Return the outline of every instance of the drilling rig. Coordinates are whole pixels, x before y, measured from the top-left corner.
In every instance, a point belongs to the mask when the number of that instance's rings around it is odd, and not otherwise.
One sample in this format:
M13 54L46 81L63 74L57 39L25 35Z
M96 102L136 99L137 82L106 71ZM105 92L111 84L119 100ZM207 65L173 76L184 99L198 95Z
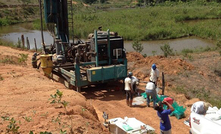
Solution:
M39 0L40 11L41 19L41 27L43 27L42 14L42 9L41 5L43 5L45 22L48 30L52 36L54 41L50 45L44 44L43 28L41 28L42 42L42 54L34 54L32 60L32 64L34 68L39 68L40 66L43 70L45 75L53 79L58 78L63 78L65 86L75 88L79 93L82 87L115 81L123 80L127 75L127 65L126 52L124 46L124 42L123 37L119 36L117 32L112 32L109 30L103 32L101 27L100 27L92 33L89 34L87 40L83 41L79 39L75 40L73 23L74 25L73 14L73 5L72 0L44 0L43 3ZM37 59L40 59L37 66Z

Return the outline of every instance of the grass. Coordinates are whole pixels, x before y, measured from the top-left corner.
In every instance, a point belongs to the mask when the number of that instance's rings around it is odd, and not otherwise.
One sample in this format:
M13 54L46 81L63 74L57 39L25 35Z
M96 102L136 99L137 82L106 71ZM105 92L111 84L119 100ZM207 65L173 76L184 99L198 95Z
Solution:
M19 54L19 56L18 57L14 56L11 56L7 55L0 59L0 63L9 64L24 65L25 64L26 66L27 57L28 59L28 54Z
M0 38L0 45L3 46L8 46L13 48L17 47L13 44L13 42L2 40Z
M29 54L19 54L19 57L18 62L21 63L25 63L27 61L28 55Z
M83 6L80 11L76 9L76 13L74 15L74 25L75 29L74 34L82 38L86 38L88 34L92 32L100 26L102 26L104 30L109 29L117 32L124 37L125 40L135 40L133 39L146 40L169 39L195 35L202 38L213 39L215 40L220 38L221 34L219 29L221 28L220 15L220 4L201 5L197 5L193 3L173 3L166 5L167 4L151 7L141 8L123 9L103 11L97 10L92 8L88 9Z
M39 8L34 6L29 6L25 7L20 8L22 9L18 8L4 8L4 10L0 10L0 26L12 25L13 24L20 23L32 20L35 20L37 15L38 17L39 15Z
M188 89L183 86L178 86L175 88L173 88L171 89L177 93L180 93L185 94L186 98L190 99L194 97L199 98L199 99L204 101L209 102L214 106L221 107L221 101L220 96L215 96L217 95L211 94L212 93L208 90L203 89L205 88L197 89Z
M0 59L0 63L11 64L16 64L16 62L12 57L8 56L4 57L6 58Z

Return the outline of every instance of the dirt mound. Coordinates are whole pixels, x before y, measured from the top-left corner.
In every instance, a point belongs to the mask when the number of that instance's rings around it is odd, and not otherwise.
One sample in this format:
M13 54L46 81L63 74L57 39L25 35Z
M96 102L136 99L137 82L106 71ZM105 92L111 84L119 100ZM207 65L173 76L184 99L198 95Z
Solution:
M32 53L30 52L17 50L6 47L0 46L0 70L1 100L2 104L0 107L1 112L1 116L6 120L0 120L0 133L13 132L19 132L25 134L29 133L31 130L35 133L46 132L44 131L55 133L62 131L66 131L67 133L71 133L71 128L74 134L85 133L106 133L103 128L99 120L96 112L93 106L90 102L86 100L85 96L75 91L66 89L63 84L53 81L44 76L42 70L37 70L31 67L31 59ZM52 97L56 92L57 90L61 91L63 94L61 102L65 101L68 102L66 109L64 107L61 103L57 103L51 104ZM28 55L26 63L21 65L16 62L20 59L19 54L24 54ZM8 126L11 122L13 126L20 128L17 130L13 129ZM9 58L11 62L3 62L8 60ZM16 121L13 124L12 120Z
M152 64L155 63L160 71L165 73L166 74L171 74L175 75L183 71L184 70L190 70L194 69L194 66L189 63L186 62L186 61L179 58L167 57L159 56L152 56L144 58L140 53L134 52L131 52L127 53L127 58L131 63L128 64L128 68L131 72L132 70L134 74L135 75L140 79L144 80L148 80L149 74L151 72L149 72Z

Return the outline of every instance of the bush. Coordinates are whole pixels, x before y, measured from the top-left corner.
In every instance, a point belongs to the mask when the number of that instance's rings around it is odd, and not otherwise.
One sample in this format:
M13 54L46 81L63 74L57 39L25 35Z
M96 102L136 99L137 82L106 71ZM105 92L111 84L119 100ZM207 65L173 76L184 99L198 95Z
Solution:
M143 49L143 45L138 41L140 40L135 40L132 45L133 49L137 52L139 53L142 52L144 48Z
M169 56L172 55L170 56L174 55L173 49L168 45L170 44L165 44L165 45L160 47L163 52L165 57Z

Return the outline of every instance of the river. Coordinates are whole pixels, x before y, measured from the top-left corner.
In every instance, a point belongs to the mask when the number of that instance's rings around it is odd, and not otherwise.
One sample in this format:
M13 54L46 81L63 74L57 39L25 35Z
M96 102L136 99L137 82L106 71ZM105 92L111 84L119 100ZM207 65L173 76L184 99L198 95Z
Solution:
M163 53L160 47L168 43L173 50L173 51L178 53L182 51L184 49L197 49L209 47L215 47L214 42L208 40L195 37L186 37L184 38L167 40L147 41L143 41L139 42L143 45L144 48L142 52L140 53L145 54L148 56L155 55L163 55ZM30 44L30 48L33 49L35 48L34 41L34 37L36 40L37 48L41 48L42 47L41 43L42 41L41 36L41 32L38 30L30 30L29 28L31 24L29 23L22 23L24 24L19 24L8 26L0 27L0 39L1 39L13 42L15 45L18 41L18 38L21 39L21 35L23 34L25 38L28 37ZM44 41L46 45L52 44L53 43L53 39L51 35L46 31L43 32L44 37ZM124 42L126 51L128 52L135 51L132 47L133 41L126 41Z

